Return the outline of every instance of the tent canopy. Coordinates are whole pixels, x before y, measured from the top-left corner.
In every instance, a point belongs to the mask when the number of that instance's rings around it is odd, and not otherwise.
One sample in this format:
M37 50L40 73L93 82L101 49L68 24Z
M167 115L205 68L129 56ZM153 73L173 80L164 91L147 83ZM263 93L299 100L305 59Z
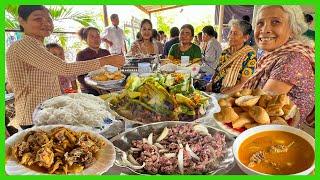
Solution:
M167 10L176 8L181 7L183 6L181 5L136 5L136 7L147 14L149 14L153 13Z

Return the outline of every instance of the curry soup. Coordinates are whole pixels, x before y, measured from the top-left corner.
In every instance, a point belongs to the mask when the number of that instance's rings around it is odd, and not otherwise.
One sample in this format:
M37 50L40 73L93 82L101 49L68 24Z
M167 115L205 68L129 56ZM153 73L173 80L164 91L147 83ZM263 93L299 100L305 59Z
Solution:
M267 174L293 174L301 172L309 168L313 164L314 160L314 151L311 145L304 139L294 134L288 132L280 131L266 131L254 135L245 140L240 146L238 153L239 158L242 163L248 167L256 171Z

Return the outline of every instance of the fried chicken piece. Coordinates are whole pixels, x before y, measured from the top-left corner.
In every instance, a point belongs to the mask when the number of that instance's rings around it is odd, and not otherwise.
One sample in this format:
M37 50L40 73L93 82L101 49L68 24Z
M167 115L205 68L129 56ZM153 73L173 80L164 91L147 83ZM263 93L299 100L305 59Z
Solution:
M55 129L51 130L53 140L60 142L61 142L67 139L67 136L66 138L65 133L66 129L62 127L56 127L58 128L53 128Z
M47 133L43 131L32 131L28 133L25 138L27 140L24 140L32 144L36 144L40 146L41 146L48 143L49 142L49 138Z
M33 158L35 158L33 154L29 152L27 153L25 153L22 157L20 163L24 165L28 165L29 166L33 164L35 159Z
M81 134L76 145L78 145L82 148L86 149L93 152L94 153L95 153L104 145L101 141L97 140L95 140L92 138L91 138L90 134L86 133L81 133Z
M75 144L77 140L76 135L71 131L67 130L66 132L65 130L65 135L68 139L71 144Z
M52 168L50 168L48 173L51 174L52 174L58 169L59 169L60 166L64 164L63 163L61 159L57 159L59 160L56 160L53 166L50 167Z
M37 152L35 161L39 163L37 164L42 167L48 168L52 167L51 166L54 162L54 154L51 149L47 147L44 147L42 148Z
M30 152L30 147L28 142L24 142L24 141L20 143L13 146L12 149L12 154L16 159L20 160L20 159L23 155L24 154Z
M77 149L73 149L70 153L67 152L64 156L66 161L69 166L71 166L75 163L85 165L87 167L89 167L95 160L92 153L91 152L81 148L75 148Z

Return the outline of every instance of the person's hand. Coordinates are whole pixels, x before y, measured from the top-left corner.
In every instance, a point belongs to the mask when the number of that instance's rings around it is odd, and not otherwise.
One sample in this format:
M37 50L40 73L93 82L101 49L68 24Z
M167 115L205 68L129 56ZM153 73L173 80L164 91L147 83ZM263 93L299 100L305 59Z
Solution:
M114 44L105 37L101 39L103 40L102 41L106 42L107 45L111 47L111 46Z
M5 131L5 137L6 139L10 137L10 135L7 129Z
M221 93L226 94L227 94L228 88L221 87L220 90Z
M116 55L110 55L112 56L107 56L100 58L100 64L102 67L106 65L111 65L119 68L123 66L125 62L125 60L124 56Z
M212 83L208 83L206 87L206 92L212 92Z

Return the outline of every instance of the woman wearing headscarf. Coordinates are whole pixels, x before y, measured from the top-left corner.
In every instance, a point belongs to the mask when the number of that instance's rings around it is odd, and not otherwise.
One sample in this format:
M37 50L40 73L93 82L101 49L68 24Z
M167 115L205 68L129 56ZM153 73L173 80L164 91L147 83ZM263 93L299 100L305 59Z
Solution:
M292 122L291 126L300 126L300 124L306 120L308 115L311 114L314 107L314 82L315 78L314 69L314 55L313 42L302 35L307 29L307 25L304 21L304 17L300 6L292 6L263 6L258 9L256 19L254 19L253 24L255 28L255 40L258 47L264 51L264 55L258 60L257 69L254 75L244 84L243 88L261 88L264 90L273 94L288 94L291 100L296 104L299 109L301 117L299 122ZM311 121L308 123L313 123L314 118L310 118Z

